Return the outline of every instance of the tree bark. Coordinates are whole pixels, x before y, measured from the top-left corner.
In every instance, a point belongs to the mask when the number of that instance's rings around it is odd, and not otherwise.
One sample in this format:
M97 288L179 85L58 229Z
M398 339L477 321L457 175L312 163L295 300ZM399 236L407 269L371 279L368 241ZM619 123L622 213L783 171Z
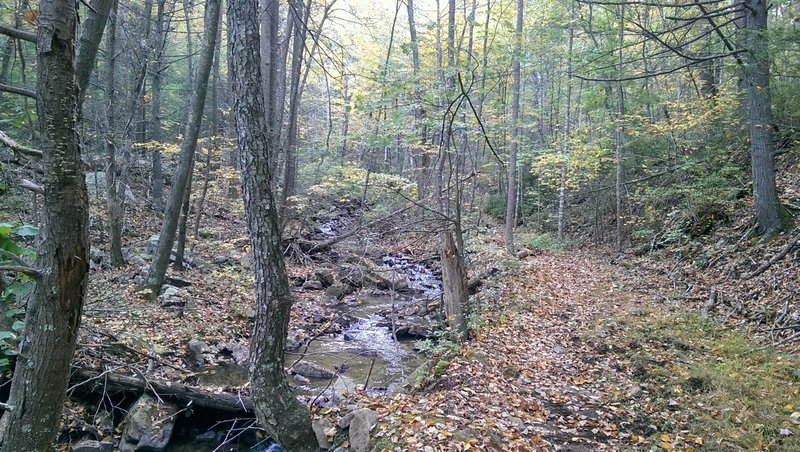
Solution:
M272 189L269 142L264 125L264 108L260 68L257 0L231 0L228 5L229 55L234 55L230 62L234 114L237 133L245 210L250 236L256 282L256 315L251 350L251 385L256 414L261 426L288 451L309 451L318 449L308 410L295 398L288 384L283 365L285 345L292 302L285 265L276 204Z
M174 177L173 184L163 222L157 248L144 285L151 290L154 297L158 295L164 280L174 242L180 214L188 181L200 131L208 83L214 56L215 44L219 19L220 0L207 0L205 20L205 29L200 59L193 92L190 120L187 124L183 139L177 168Z
M107 110L106 115L106 140L105 144L107 164L106 175L106 209L109 232L109 249L112 267L119 267L126 264L122 252L123 217L122 208L124 204L125 191L124 182L119 177L119 166L117 162L117 114L118 104L116 100L116 54L117 0L111 0L112 8L109 15L105 54L105 77L106 81L105 92ZM122 187L118 188L119 183Z
M89 250L88 225L88 196L84 179L80 148L75 126L78 90L75 77L75 48L77 12L75 0L41 0L38 33L37 90L39 94L37 105L43 154L42 164L45 176L44 187L43 224L39 240L37 268L42 273L27 309L25 327L9 397L10 410L2 417L2 450L7 451L38 451L51 450L58 431L70 365L74 352L87 285Z
M152 87L151 109L152 123L150 133L150 140L153 144L152 155L152 201L156 212L164 212L163 195L164 183L160 145L162 140L161 101L163 62L163 55L167 39L167 31L164 26L165 16L165 6L166 0L158 0L155 22L155 52L152 66L151 89Z
M562 150L562 161L560 177L557 223L558 238L563 240L564 236L566 189L570 152L571 124L571 107L572 85L573 57L574 26L575 14L575 9L574 0L570 1L570 10L567 64L567 87L564 118Z
M625 9L623 4L618 7L619 15L618 41L617 88L617 107L615 132L616 138L615 153L616 175L615 200L616 202L616 223L615 244L617 252L621 253L623 249L623 229L624 217L623 213L624 179L624 140L625 138L623 126L624 104L624 94L622 82L624 37L624 15Z
M505 242L507 255L514 255L514 229L516 224L517 202L517 159L519 135L519 112L521 75L520 54L522 50L522 29L524 0L517 0L517 10L515 38L516 42L514 49L512 98L511 115L511 138L508 167L507 204L505 224Z
M81 109L92 70L95 64L95 60L112 6L116 3L114 0L93 0L89 6L85 11L80 37L78 41L75 72L79 91L78 96L78 108Z
M759 230L766 239L784 228L780 212L781 207L777 195L774 165L774 146L772 132L771 96L769 81L769 68L770 60L767 36L768 14L768 2L764 0L747 0L744 5L746 30L745 42L747 47L745 62L745 80L747 85L749 118L749 129L751 153L751 166L755 204L755 209Z

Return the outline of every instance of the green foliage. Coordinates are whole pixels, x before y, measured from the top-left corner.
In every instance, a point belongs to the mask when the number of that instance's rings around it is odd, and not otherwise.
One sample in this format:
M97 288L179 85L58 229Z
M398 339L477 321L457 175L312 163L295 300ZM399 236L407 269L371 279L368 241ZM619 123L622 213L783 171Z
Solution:
M545 233L543 234L524 234L519 238L519 242L531 248L538 249L563 249L568 248L571 244L570 240L560 239L550 234Z
M501 219L505 218L507 202L505 195L498 192L494 192L485 194L483 203L485 212L492 217L496 219Z
M16 355L21 333L24 327L24 322L20 319L23 313L17 306L31 292L34 283L28 275L17 273L11 281L6 281L4 275L0 273L2 291L0 295L0 332L0 372L11 370L13 360ZM25 238L38 235L38 227L28 224L18 226L8 223L0 223L0 249L12 254L20 258L35 258L35 252L18 243ZM7 265L11 266L19 264L9 256L0 255L0 265Z
M416 185L407 179L396 175L377 172L371 172L367 181L368 170L351 165L337 165L330 168L327 173L320 178L320 182L307 189L309 198L325 203L337 204L341 203L360 202L364 196L366 184L366 195L365 204L370 207L386 207L393 201L399 201L416 198Z

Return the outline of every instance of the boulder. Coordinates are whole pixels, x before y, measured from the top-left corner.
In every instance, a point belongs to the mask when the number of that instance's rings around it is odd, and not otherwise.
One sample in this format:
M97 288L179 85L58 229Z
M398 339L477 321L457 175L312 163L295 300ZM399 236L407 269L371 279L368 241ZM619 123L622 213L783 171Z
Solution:
M317 279L322 285L324 287L329 287L333 285L335 281L334 277L333 272L330 268L320 268L315 271L315 275Z
M320 281L314 280L306 280L302 287L305 290L321 290L323 289L323 285Z
M230 344L225 344L222 350L226 352L230 353L233 360L236 364L246 367L249 365L249 356L250 352L249 347L241 344L235 343L228 343Z
M332 299L338 300L342 300L346 296L353 293L355 291L354 287L348 284L336 283L326 288L326 296Z
M321 379L331 379L335 377L335 373L315 364L303 361L301 361L294 365L290 370L291 373L297 375L301 375L305 377Z
M320 449L329 449L331 445L328 437L327 433L333 429L333 425L330 420L322 418L324 419L316 419L312 421L312 429L314 432Z
M357 385L354 381L347 377L340 375L336 380L333 385L333 403L337 403L340 401L346 399L345 394L354 394L357 390Z
M204 354L209 351L209 346L204 342L200 340L196 339L191 339L188 343L189 355L193 362L198 366L203 366L205 363L205 359Z
M395 334L398 340L426 338L432 336L433 330L428 323L420 321L412 321L412 322L396 325Z
M351 450L355 452L365 452L369 450L370 432L375 425L378 419L378 413L368 408L362 408L353 412L349 424L349 438Z
M75 445L71 448L71 452L113 452L114 448L112 442L99 441L91 440L82 440Z
M119 451L143 451L158 452L164 450L169 442L175 425L176 415L179 409L175 404L169 402L159 403L154 397L144 393L130 409L125 421Z

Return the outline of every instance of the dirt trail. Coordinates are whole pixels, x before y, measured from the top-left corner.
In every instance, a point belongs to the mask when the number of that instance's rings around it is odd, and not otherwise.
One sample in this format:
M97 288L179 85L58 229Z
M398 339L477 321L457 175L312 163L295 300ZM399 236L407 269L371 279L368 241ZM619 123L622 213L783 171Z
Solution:
M612 351L614 347L613 328L604 328L605 320L616 316L637 314L636 303L644 302L644 297L624 285L624 276L620 270L587 253L570 251L544 253L527 259L518 267L506 273L495 292L489 289L483 293L487 325L450 363L435 384L419 394L397 395L381 409L387 414L377 430L378 448L398 440L410 450L534 450L592 450L631 447L648 424L637 422L624 403L625 395L636 386L629 379L630 372Z

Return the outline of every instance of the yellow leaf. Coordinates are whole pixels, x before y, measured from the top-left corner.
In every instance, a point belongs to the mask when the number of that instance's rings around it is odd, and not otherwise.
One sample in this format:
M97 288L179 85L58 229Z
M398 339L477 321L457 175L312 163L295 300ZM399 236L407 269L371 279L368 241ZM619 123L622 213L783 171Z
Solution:
M673 445L672 447L671 443L662 441L658 446L666 450L673 450Z
M693 438L693 442L698 445L702 445L704 444L704 440L702 437L698 436Z
M662 433L659 437L661 441L666 442L671 442L670 434Z

